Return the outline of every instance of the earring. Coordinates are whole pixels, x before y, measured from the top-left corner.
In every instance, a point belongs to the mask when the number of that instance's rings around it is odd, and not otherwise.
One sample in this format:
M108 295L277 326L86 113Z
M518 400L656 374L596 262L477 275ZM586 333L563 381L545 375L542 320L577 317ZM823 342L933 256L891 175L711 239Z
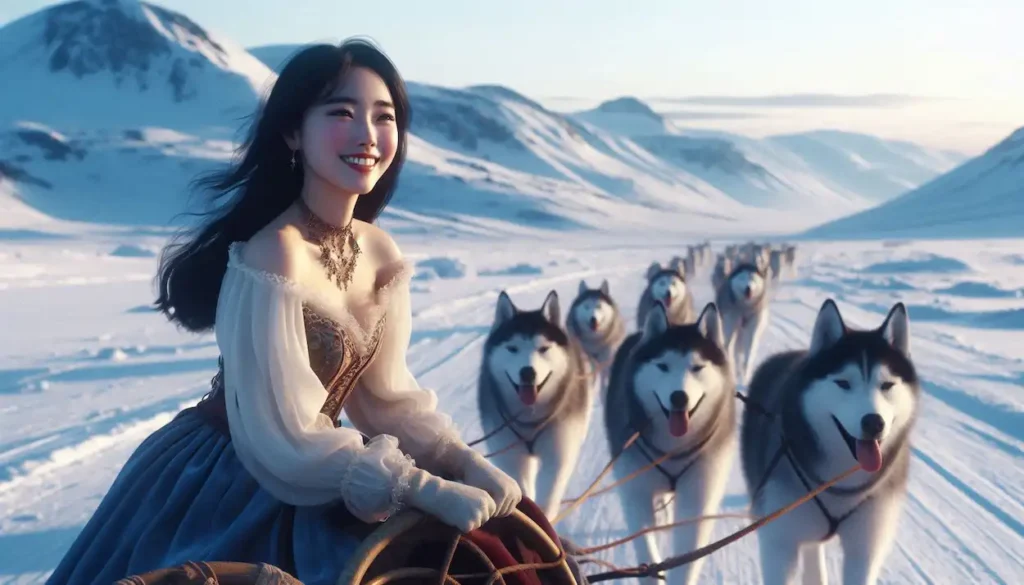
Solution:
M290 166L293 171L296 165L296 150L293 150L292 153L290 162Z

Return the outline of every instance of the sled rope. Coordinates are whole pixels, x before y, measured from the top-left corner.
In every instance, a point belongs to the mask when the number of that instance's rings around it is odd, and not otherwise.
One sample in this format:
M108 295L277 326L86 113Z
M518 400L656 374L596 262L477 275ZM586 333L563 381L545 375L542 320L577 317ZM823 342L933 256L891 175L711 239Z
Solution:
M732 519L749 519L753 515L746 513L722 513L688 518L667 524L652 526L616 540L599 545L579 549L579 554L587 555L605 551L633 541L638 538L645 535L687 525L695 524L707 520Z
M591 491L605 475L599 475L598 477L585 492L575 499L563 500L562 504L573 504L573 509L586 500L607 493L663 463L675 455L671 452L663 455L642 468L615 482L596 491ZM621 453L621 451L609 464L609 470Z
M821 484L816 488L790 504L762 517L745 527L725 537L698 549L679 555L671 557L661 562L645 566L641 566L587 576L587 580L592 583L625 578L651 576L695 561L711 554L724 547L737 541L814 498L834 485L846 479L861 470L860 465L856 465L830 480Z
M612 470L614 464L622 454L640 438L640 431L637 431L627 440L618 454L612 457L588 488L577 498L571 501L570 505L561 511L550 524L555 525L563 519L591 496L591 492L595 490L604 477Z

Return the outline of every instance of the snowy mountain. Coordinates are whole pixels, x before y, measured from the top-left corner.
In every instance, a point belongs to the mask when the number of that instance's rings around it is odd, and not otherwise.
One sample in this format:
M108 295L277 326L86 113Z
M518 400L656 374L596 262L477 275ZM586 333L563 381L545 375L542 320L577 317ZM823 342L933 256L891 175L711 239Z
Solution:
M885 201L949 170L966 158L958 153L936 151L905 142L884 140L876 137L839 131L821 131L756 139L717 131L684 129L636 98L625 97L605 102L591 110L573 113L575 118L589 125L627 136L651 152L700 177L743 203L762 207L801 209L825 206L858 209Z
M634 230L654 226L673 234L689 229L706 236L741 231L751 234L799 230L867 206L869 197L823 180L802 158L783 146L736 136L709 133L680 136L643 102L630 98L605 103L590 116L563 116L505 87L483 86L456 89L409 83L415 113L408 167L386 219L409 231L492 233L496 230L517 233L581 228ZM161 224L183 220L189 180L231 157L237 130L277 75L247 51L181 15L137 0L91 0L55 5L0 28L0 75L25 81L0 98L0 208L21 209L18 217L31 218L33 210L64 220L125 224ZM252 50L276 67L299 47L280 45ZM71 103L59 102L57 96L73 96Z
M274 75L264 64L232 41L216 36L183 15L158 6L132 0L84 0L55 5L15 21L0 29L0 77L17 80L16 91L4 91L0 98L0 124L8 125L15 121L30 121L67 131L132 128L143 126L162 126L186 132L209 131L212 126L234 131L240 118L251 114L254 104Z
M1000 237L1015 238L1024 236L1024 128L1021 128L980 156L910 192L877 207L821 225L806 232L805 236L812 238L844 238L857 239L887 237L934 237L949 238Z
M968 157L961 153L925 148L909 142L883 139L874 136L831 130L822 130L804 133L772 136L765 139L769 143L781 145L803 159L826 182L836 187L853 191L865 196L873 203L881 203L915 188L966 161Z
M9 208L19 211L3 222L33 223L39 216L25 208L62 220L117 224L165 225L187 210L185 205L189 192L189 182L200 172L213 169L215 165L230 160L235 146L230 140L206 138L163 128L148 127L119 130L87 130L64 132L37 123L19 122L6 129L0 129L0 185L9 184L5 190L0 190L0 209Z
M33 80L26 90L5 97L0 133L4 207L35 209L58 219L121 224L160 224L181 219L190 178L229 159L234 145L226 131L236 131L241 117L255 111L262 87L268 87L277 75L245 51L219 39L185 17L141 2L123 1L61 4L0 28L0 45L8 48L3 71ZM700 230L732 229L745 209L725 194L646 153L637 146L606 133L593 134L513 92L495 86L455 90L412 84L417 112L408 167L388 217L407 230L444 229L462 232L524 231L524 225L545 230L581 227L623 228L660 222L666 230L677 230L683 221L701 217ZM32 100L29 94L91 96L65 108ZM188 75L176 75L186 63ZM74 19L86 26L67 26Z

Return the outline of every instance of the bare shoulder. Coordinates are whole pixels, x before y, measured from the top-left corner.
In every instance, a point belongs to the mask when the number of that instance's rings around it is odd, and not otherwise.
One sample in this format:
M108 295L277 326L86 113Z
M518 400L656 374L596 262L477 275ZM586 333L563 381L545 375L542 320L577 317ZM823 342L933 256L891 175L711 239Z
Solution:
M364 235L364 243L377 268L382 269L403 261L403 255L398 245L390 234L376 225L361 222L361 230Z
M291 280L299 281L306 269L308 255L305 241L299 229L291 225L284 225L273 229L262 230L252 237L245 245L242 257L243 262L254 269L280 275Z

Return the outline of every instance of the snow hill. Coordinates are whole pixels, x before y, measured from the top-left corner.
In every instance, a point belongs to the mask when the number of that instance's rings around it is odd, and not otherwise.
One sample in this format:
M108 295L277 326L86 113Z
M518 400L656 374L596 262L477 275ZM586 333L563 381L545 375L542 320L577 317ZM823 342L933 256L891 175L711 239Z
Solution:
M850 174L835 162L809 164L810 157L775 143L713 133L679 135L649 112L646 130L628 122L642 103L629 99L605 104L591 116L566 116L502 86L455 89L410 83L415 115L407 172L386 219L399 230L439 233L558 233L565 229L651 230L712 236L740 232L751 235L799 230L859 210L888 195L869 179L879 166L870 156L856 154L874 167L842 182L832 176ZM135 225L184 221L189 181L198 173L230 160L238 136L235 132L276 78L274 71L246 50L209 32L184 15L136 0L90 0L54 5L0 28L0 76L20 80L16 90L0 95L0 209L9 209L21 224L41 221L35 211L62 220ZM902 170L899 175L908 189L946 169L929 167L919 159L920 170ZM253 50L275 67L297 47L280 45ZM899 167L904 159L892 158L890 164ZM609 127L613 118L626 128Z
M38 221L32 209L62 220L123 224L164 224L183 211L190 178L230 159L240 120L255 111L260 97L277 76L248 52L214 36L184 15L133 0L94 1L55 5L0 28L0 76L27 80L18 90L0 97L1 178L5 183L2 206L11 209L20 224ZM749 211L724 193L680 171L629 142L607 133L593 134L511 92L496 88L453 90L413 84L419 115L408 167L389 219L406 231L430 229L433 233L550 230L611 227L629 229L661 221L665 229L677 230L683 220L698 218L705 233L735 228L736 220ZM76 96L73 104L61 104L38 96Z
M912 191L882 205L814 228L803 234L809 238L839 238L862 239L901 237L927 237L956 238L1001 237L1014 238L1024 236L1024 128L1020 128L980 156Z
M890 199L952 168L966 158L963 154L926 148L906 142L881 139L873 136L839 131L820 131L755 139L717 131L685 129L655 111L647 104L633 97L625 97L605 102L593 109L575 113L574 117L589 124L630 138L651 152L700 177L744 203L761 207L800 209L829 206L847 210L866 207Z
M44 124L64 132L155 125L187 132L201 130L208 133L211 126L222 126L234 132L238 119L251 113L255 101L273 77L267 66L230 40L214 35L185 16L162 7L133 0L86 0L59 4L21 18L0 29L0 76L18 82L0 96L0 122L29 121Z

